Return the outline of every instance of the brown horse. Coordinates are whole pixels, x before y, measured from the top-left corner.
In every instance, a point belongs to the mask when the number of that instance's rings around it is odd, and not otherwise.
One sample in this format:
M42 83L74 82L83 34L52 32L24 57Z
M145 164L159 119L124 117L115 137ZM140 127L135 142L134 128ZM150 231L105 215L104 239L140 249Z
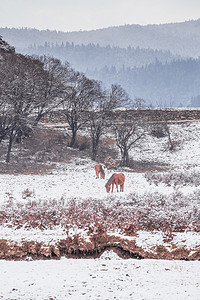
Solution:
M113 193L114 185L115 183L117 190L118 193L118 185L120 185L120 192L123 192L124 190L125 175L122 173L116 174L118 173L114 173L109 179L105 186L106 188L106 190L109 194L111 187L112 184L112 191Z
M99 178L99 174L100 174L100 178L104 178L103 179L105 178L105 173L103 169L102 165L99 164L95 165L95 168L94 166L96 174L96 178Z

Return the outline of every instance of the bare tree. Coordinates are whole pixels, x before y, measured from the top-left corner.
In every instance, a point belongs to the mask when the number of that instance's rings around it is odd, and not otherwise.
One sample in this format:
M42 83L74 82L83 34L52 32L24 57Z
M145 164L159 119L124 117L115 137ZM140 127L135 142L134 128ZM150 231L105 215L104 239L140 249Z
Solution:
M135 98L135 100L133 106L138 109L140 109L144 107L145 107L145 100L141 98Z
M127 106L129 103L129 97L125 91L118 85L112 85L110 91L102 91L98 90L95 100L93 104L93 108L90 112L89 118L90 128L90 134L92 142L92 159L95 161L98 153L100 139L106 128L110 127L112 126L113 118L112 111L116 108L122 106Z
M141 122L137 121L138 120L129 119L127 115L125 115L124 120L118 124L114 125L114 131L116 140L116 144L120 150L121 156L121 165L124 166L129 166L129 153L131 149L135 146L137 142L143 138L145 133L144 127L142 126Z
M66 117L66 120L70 128L72 133L71 140L69 146L74 148L76 141L77 133L79 129L84 127L88 120L89 116L87 112L92 109L93 102L97 94L97 90L99 89L98 84L95 80L91 80L87 78L84 74L77 72L73 71L70 77L70 82L67 95L65 100L63 103L64 112Z
M34 122L34 126L36 126L43 116L47 114L54 109L59 107L66 98L69 91L68 83L69 77L71 73L71 69L68 63L62 64L60 60L52 57L42 56L44 57L40 57L40 61L36 61L41 64L39 69L34 70L32 79L34 83L34 87L35 89L34 93L35 99L35 109L36 117Z
M11 117L8 112L8 108L6 104L7 103L4 103L3 99L0 98L0 144L2 140L5 139L9 131L10 127L11 120L10 116ZM0 89L3 88L1 86L2 81L1 80L1 69L0 71ZM0 96L2 93L2 91L0 90Z
M3 109L1 109L1 124L2 138L7 137L9 141L8 144L8 149L7 153L6 162L9 162L10 158L10 154L13 142L15 137L22 132L23 128L28 127L25 120L30 113L32 105L31 104L31 84L29 78L29 62L25 57L21 55L10 54L4 56L4 60L1 63L1 69L0 74L1 80L0 97L3 104Z
M90 127L89 125L90 134L92 142L92 159L95 160L97 156L100 139L105 129L108 125L110 122L110 103L104 92L102 92L101 97L97 96L92 110L89 111L89 121Z
M156 115L157 121L152 122L150 126L151 132L152 135L158 138L163 137L167 135L168 139L168 146L169 150L173 150L174 148L174 144L171 137L171 133L169 123L166 112L168 112L164 109L161 109L156 111Z
M109 96L110 109L115 109L113 108L121 107L126 108L130 106L131 102L129 96L126 92L121 86L117 84L113 84L112 86L111 84L111 90L109 91L108 98Z
M162 119L161 121L164 129L168 137L169 150L173 150L174 148L174 143L172 142L170 129L169 124L167 117L163 114L161 118Z
M33 127L37 125L42 116L50 111L63 101L63 97L66 93L65 79L61 80L64 73L60 62L53 59L47 59L43 62L32 58L17 54L7 54L1 62L0 75L0 104L1 113L0 122L1 138L8 138L8 147L6 159L6 163L10 161L10 157L13 141L21 142L21 138L29 135ZM45 66L52 65L49 69Z

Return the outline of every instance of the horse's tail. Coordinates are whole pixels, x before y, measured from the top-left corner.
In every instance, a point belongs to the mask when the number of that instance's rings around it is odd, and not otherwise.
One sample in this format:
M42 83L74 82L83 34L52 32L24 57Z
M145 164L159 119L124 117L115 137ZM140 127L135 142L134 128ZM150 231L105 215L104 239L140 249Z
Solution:
M104 176L105 176L105 172L101 164L100 166L100 171L103 175Z

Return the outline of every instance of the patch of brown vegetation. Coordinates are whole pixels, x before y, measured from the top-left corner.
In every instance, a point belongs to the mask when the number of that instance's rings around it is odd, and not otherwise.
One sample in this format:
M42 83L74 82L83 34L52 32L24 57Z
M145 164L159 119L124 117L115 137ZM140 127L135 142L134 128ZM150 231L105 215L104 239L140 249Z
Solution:
M55 167L55 163L60 162L69 163L72 158L77 156L82 157L89 156L90 152L89 147L89 142L88 138L79 136L77 138L77 143L75 148L68 147L70 139L70 136L65 136L63 132L51 129L36 128L33 133L31 137L22 141L21 145L14 143L11 155L10 163L6 163L3 159L0 163L0 174L25 174L23 175L31 174L39 175L47 174L52 171ZM6 153L7 149L6 144L1 143L0 146L1 154L1 158L6 157Z
M194 250L192 255L190 255L191 250L189 250L183 247L174 249L173 251L168 251L165 246L161 245L156 246L151 252L147 251L136 245L136 241L123 239L119 237L107 235L106 233L91 235L91 239L88 243L78 235L60 240L53 245L47 245L42 242L29 241L31 242L24 241L20 244L9 242L5 240L0 240L0 259L13 260L24 260L30 257L33 259L59 259L63 256L70 258L95 258L100 257L105 250L114 250L121 258L135 258L139 259L146 258L150 259L185 260L200 260L200 247L198 247Z
M54 170L54 165L50 165L43 163L34 163L32 162L26 163L22 161L16 161L18 162L12 161L11 163L7 164L3 162L0 162L0 174L19 175L17 174L30 175L28 174L37 175L42 175L47 174L52 171L53 168Z
M104 163L107 169L110 169L115 170L117 168L117 164L116 160L114 160L111 156L107 156L104 161Z

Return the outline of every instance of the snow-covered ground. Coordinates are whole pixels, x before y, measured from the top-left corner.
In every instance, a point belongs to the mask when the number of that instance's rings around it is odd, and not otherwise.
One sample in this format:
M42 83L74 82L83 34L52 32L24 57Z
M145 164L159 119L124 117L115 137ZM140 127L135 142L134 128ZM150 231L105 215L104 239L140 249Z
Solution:
M198 300L200 297L200 261L189 261L143 260L128 259L126 260L121 259L113 252L106 252L98 259L67 259L63 258L58 261L20 261L16 262L6 261L1 261L1 274L0 299L33 300L67 299L78 300L98 299L105 300L117 299L118 300L134 299L143 300Z
M198 195L193 193L200 192L200 187L189 182L186 186L184 182L174 186L174 184L169 185L162 182L155 184L146 179L144 172L139 173L129 169L123 170L126 177L125 184L124 193L117 193L115 188L113 193L106 193L105 184L114 171L105 169L106 175L105 180L101 179L96 179L94 168L94 163L89 159L83 159L75 158L71 164L57 164L57 166L51 173L44 175L0 175L1 188L0 191L0 207L7 201L12 201L13 205L17 205L17 203L41 202L48 203L48 201L62 201L66 204L70 199L74 199L78 203L90 199L92 203L99 200L108 206L119 201L121 203L130 201L128 196L132 194L138 199L139 205L144 207L154 199L153 205L159 205L155 202L156 196L159 200L160 195L165 195L167 204L174 213L188 213L193 214L193 211L200 206ZM188 123L190 124L176 125L172 125L172 139L178 143L176 150L171 152L167 148L167 138L157 139L147 136L142 150L137 148L133 152L135 160L155 161L166 164L169 174L189 174L198 173L200 171L199 160L200 138L200 122ZM0 232L3 238L7 237L8 240L15 240L21 236L21 239L28 239L29 234L27 230L23 232L23 228L17 231L5 226L0 226ZM41 240L43 234L44 240L48 236L48 232L38 230L34 230L34 234L30 230L30 236L35 239ZM181 204L181 208L172 206L177 205L174 199L174 193L181 193L180 201L188 195L187 203ZM56 228L55 234L51 231L50 236L54 235L54 239L58 239L65 234L62 229ZM157 215L165 213L164 208L158 207ZM154 174L162 174L166 173L155 171ZM153 211L154 207L150 209Z
M190 261L134 260L132 259L122 260L113 253L105 254L99 259L74 260L63 258L59 261L23 261L18 262L0 261L1 274L0 291L0 299L113 299L191 299L196 300L200 299L200 261ZM174 214L185 214L187 209L191 215L200 208L200 186L191 183L174 185L168 185L162 182L155 184L147 180L144 173L135 172L128 169L123 170L126 177L124 193L117 193L115 189L113 194L106 194L105 184L114 171L106 170L106 179L95 179L94 164L90 159L76 159L70 164L58 164L55 170L45 175L0 175L0 209L10 201L14 207L20 203L58 201L66 203L72 199L79 203L89 199L93 203L98 200L108 205L113 202L126 203L129 195L133 194L141 200L141 207L147 205L149 195L164 195L168 201L172 201L174 193L180 193L180 198L188 197L190 203L182 203L181 207L176 207L177 203L168 203L174 210ZM162 163L169 172L191 174L200 172L200 122L193 122L180 125L171 125L172 140L176 142L174 151L167 150L167 138L158 139L148 136L141 148L137 148L132 152L133 160ZM0 227L0 239L19 242L32 240L53 243L66 236L66 231L60 226L42 231L37 228L28 229L24 227L18 228L3 223ZM137 245L149 251L156 245L163 245L164 234L160 231L154 232L139 231L136 236L123 238L136 240ZM188 249L200 249L200 234L196 232L185 231L173 234L173 244ZM67 236L79 233L86 238L85 232L73 226ZM170 251L172 245L166 242L165 246Z
M80 165L73 164L69 165L59 165L57 169L51 174L45 175L0 175L1 186L0 195L1 202L0 207L4 205L7 201L11 201L14 208L20 203L27 203L40 202L47 203L55 200L55 203L62 202L67 203L70 199L74 199L76 203L84 202L89 199L93 203L99 201L108 207L118 203L116 202L124 203L128 202L131 194L136 195L138 207L147 206L151 208L151 205L147 202L154 200L153 205L159 205L160 195L164 195L169 200L168 207L173 210L174 203L170 200L175 192L182 192L182 195L193 195L199 188L193 185L181 186L168 186L162 183L157 185L148 183L144 173L139 173L124 171L126 177L124 193L117 193L115 188L113 193L107 193L105 187L105 183L112 174L113 170L106 170L106 179L96 179L93 162L86 160L82 160ZM70 235L77 234L81 235L86 241L88 233L83 230L77 229L74 225L72 233L68 232L60 226L56 226L52 229L46 229L30 228L25 227L17 228L12 226L8 223L0 226L0 237L9 241L14 241L18 242L31 240L40 242L42 241L51 244ZM165 237L165 233L157 231L152 234L145 232L138 232L138 237L134 237L138 245L146 248L147 240L149 245L148 250L157 245L162 245ZM200 240L200 233L185 232L183 237L183 233L175 233L173 242L192 250L193 248L198 246L198 240ZM174 213L183 215L192 213L199 201L196 197L184 207L177 207ZM165 215L165 219L168 213L165 209L165 207L159 208L152 207L152 213L158 216ZM165 244L169 251L171 246L166 243ZM182 201L182 196L179 201Z
M13 201L27 201L28 197L24 199L24 192L28 190L33 193L29 198L32 200L43 201L52 199L58 200L62 198L66 199L74 198L83 200L88 198L97 199L106 199L110 197L105 188L105 183L113 173L113 170L106 170L106 176L105 180L100 179L96 179L94 168L94 163L86 161L81 161L84 163L84 167L74 165L58 166L58 170L49 175L0 175L1 186L0 195L1 201L12 197ZM142 173L136 173L124 172L126 178L124 192L123 194L114 193L115 197L122 199L131 192L143 193L151 190L151 192L156 191L160 191L162 187L150 186ZM173 187L170 188L163 185L162 190L163 193L169 193L173 191Z
M106 176L105 180L99 180L95 179L94 164L90 159L83 159L75 158L71 164L57 164L57 168L50 174L44 175L10 175L0 174L0 181L1 185L0 194L0 205L7 199L11 198L15 201L28 201L24 197L25 190L29 190L32 193L30 199L39 201L53 199L59 200L61 198L68 199L73 198L82 199L86 199L90 198L95 199L106 199L109 197L104 187L106 182L113 173L113 170L106 170ZM171 125L171 137L175 144L175 151L169 151L167 146L168 142L167 137L158 139L151 136L147 135L142 143L142 147L134 148L130 156L135 160L139 161L152 162L164 164L163 168L175 172L200 172L200 166L199 162L200 154L200 122L190 122L179 125ZM123 199L125 195L134 192L141 194L148 192L160 192L166 194L172 193L174 189L173 185L171 187L161 184L158 186L149 184L145 178L145 174L128 170L124 171L126 177L124 194L120 195L115 193L115 197L119 197ZM199 187L189 185L186 187L183 185L175 188L186 193L190 193Z

